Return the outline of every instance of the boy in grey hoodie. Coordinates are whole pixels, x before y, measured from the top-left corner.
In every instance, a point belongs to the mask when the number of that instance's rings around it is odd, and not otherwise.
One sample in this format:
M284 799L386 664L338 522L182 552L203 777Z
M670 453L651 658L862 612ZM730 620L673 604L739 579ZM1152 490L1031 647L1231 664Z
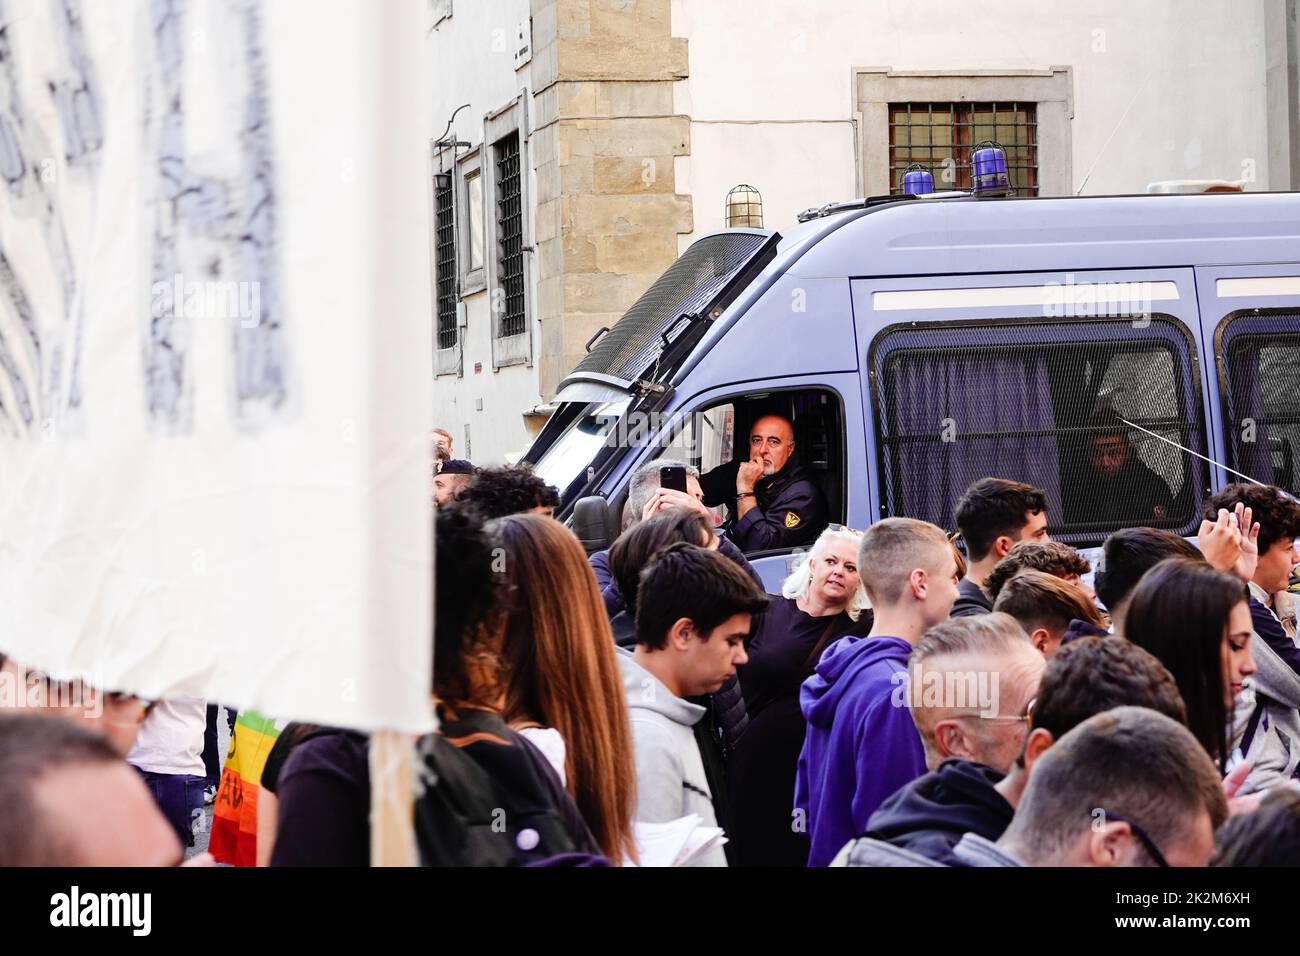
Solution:
M706 826L717 826L712 796L693 729L706 709L683 698L717 692L747 660L743 642L750 629L751 615L765 608L769 597L736 565L714 551L681 542L659 551L642 572L637 602L635 651L619 651L619 663L628 703L638 783L636 821L667 822L693 813L701 815ZM724 851L719 846L702 857L695 865L726 866Z

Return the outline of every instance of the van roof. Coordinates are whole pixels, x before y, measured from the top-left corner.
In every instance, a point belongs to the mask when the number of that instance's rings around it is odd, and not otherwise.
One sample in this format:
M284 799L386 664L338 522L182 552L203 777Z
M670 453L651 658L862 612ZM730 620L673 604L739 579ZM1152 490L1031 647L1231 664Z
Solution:
M963 196L893 202L837 212L783 229L774 269L809 278L1024 272L1285 262L1300 259L1300 192L1149 194L1125 196L985 199Z

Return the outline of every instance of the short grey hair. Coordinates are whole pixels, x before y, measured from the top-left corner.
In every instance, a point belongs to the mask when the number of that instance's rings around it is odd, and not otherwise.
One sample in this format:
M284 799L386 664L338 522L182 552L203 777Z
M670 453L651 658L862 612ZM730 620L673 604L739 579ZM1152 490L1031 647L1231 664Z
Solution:
M929 769L935 770L946 755L942 753L934 736L935 726L958 706L949 699L933 706L926 704L922 689L924 673L946 673L945 664L966 669L966 681L974 680L975 670L997 674L997 682L994 686L995 701L999 687L1025 676L1027 670L1037 676L1044 660L1016 619L1005 613L991 612L941 622L928 630L913 647L908 660L909 693L906 701L921 740ZM976 699L975 684L961 685L958 673L954 671L952 678L945 677L944 687L954 687L972 701ZM986 733L987 725L976 733Z
M666 467L683 467L689 476L699 479L699 469L676 459L659 458L642 465L634 471L630 480L627 504L627 510L632 523L639 521L646 505L654 494L661 486L660 469Z

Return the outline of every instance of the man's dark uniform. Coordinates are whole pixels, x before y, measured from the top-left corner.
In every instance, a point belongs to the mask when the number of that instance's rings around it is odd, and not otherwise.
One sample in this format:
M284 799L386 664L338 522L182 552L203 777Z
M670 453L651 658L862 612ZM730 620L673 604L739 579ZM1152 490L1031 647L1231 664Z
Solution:
M737 512L736 476L742 460L738 459L715 468L700 478L705 505L729 504L733 516L725 529L727 535L742 551L750 552L812 544L827 524L827 508L823 497L794 452L779 472L759 479L754 486L756 506L737 521L734 516Z
M1088 484L1078 489L1073 508L1067 508L1067 522L1072 523L1122 523L1146 525L1157 525L1173 515L1177 509L1168 484L1138 457L1135 451L1115 476L1109 480L1094 472L1088 477Z

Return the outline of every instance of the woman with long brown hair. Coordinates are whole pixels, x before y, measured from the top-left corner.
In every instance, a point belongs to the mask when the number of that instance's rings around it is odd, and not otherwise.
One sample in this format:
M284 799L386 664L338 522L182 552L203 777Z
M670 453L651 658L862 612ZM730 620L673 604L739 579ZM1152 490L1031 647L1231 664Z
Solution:
M503 718L537 745L556 766L603 852L615 863L636 858L632 826L636 797L635 767L625 696L605 607L584 550L574 535L551 517L519 513L490 522L487 529L504 554L504 569L509 588L509 612L501 648L503 668Z

